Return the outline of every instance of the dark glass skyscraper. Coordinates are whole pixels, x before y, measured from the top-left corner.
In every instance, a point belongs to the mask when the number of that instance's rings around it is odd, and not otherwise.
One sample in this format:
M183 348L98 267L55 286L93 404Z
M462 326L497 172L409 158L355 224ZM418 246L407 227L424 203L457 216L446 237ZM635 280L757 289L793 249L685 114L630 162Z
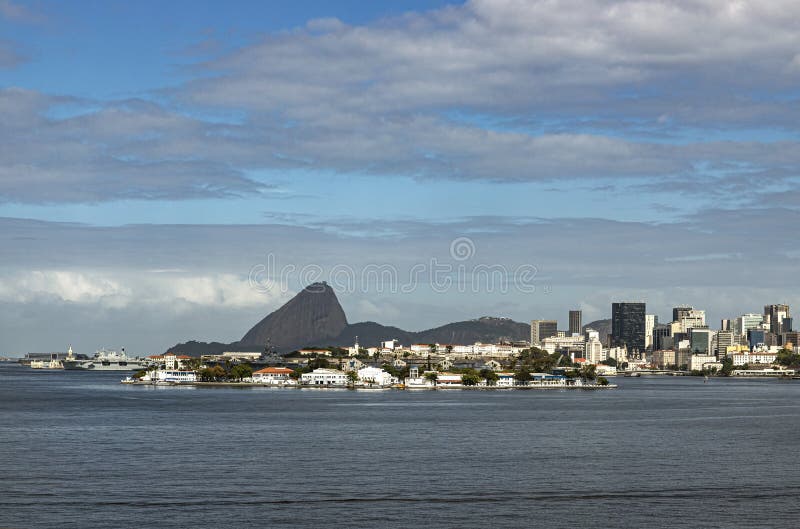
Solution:
M611 342L612 346L627 347L628 351L636 350L641 351L645 351L645 303L639 302L616 302L612 304L612 338Z
M582 310L569 310L569 335L582 333Z

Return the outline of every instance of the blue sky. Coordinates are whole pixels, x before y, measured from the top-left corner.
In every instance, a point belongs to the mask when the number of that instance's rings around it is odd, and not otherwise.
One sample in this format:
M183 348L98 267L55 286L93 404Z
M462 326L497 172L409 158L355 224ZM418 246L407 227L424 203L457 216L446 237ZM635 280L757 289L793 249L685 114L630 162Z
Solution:
M797 254L791 233L798 195L800 43L796 2L677 1L673 2L476 0L471 2L29 2L0 0L0 207L5 250L0 256L0 306L0 351L57 350L70 340L85 350L124 341L130 350L158 351L187 338L233 340L303 286L298 273L282 291L254 286L251 271L272 254L283 264L358 271L369 265L389 266L401 275L434 258L458 265L502 267L507 275L523 264L536 267L538 290L481 288L439 293L429 282L405 293L346 287L338 293L351 321L370 319L415 330L488 314L518 319L557 318L565 324L567 309L584 308L586 320L608 316L612 300L641 299L665 319L672 305L687 303L708 309L711 320L757 310L766 303L793 302ZM450 253L451 243L468 237L475 251L464 264ZM36 332L35 314L50 314L64 323L45 333Z

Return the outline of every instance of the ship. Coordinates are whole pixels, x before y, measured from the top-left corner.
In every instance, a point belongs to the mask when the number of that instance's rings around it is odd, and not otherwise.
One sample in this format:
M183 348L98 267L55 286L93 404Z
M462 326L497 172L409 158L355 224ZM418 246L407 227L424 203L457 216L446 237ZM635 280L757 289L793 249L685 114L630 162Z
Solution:
M125 352L124 348L119 352L102 349L96 352L92 358L83 360L73 358L70 347L69 355L62 361L63 369L68 370L116 371L127 371L140 370L148 368L150 364L149 360L137 357L128 357Z

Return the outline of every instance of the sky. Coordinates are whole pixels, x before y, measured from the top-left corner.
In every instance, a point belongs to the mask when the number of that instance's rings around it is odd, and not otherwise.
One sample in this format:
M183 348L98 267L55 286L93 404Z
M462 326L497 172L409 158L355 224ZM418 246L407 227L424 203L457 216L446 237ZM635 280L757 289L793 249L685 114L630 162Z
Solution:
M312 281L325 280L334 286L350 322L370 320L415 331L487 315L519 320L556 319L566 328L568 309L583 309L585 322L609 316L612 301L646 301L649 312L667 321L673 306L688 304L707 311L710 324L778 302L797 306L797 227L800 223L800 3L708 0L676 1L553 0L399 1L189 2L0 0L0 354L125 347L135 353L160 352L185 339L233 341Z

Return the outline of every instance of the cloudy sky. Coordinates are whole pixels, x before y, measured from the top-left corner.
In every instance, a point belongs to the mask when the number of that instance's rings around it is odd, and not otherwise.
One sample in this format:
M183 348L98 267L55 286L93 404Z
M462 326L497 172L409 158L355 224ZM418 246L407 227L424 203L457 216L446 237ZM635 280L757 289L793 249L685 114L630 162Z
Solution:
M608 316L612 300L642 300L664 321L676 303L706 308L711 323L781 301L797 306L800 139L800 3L791 0L749 1L476 0L464 3L419 0L391 2L297 0L290 2L137 1L76 2L0 0L0 354L63 350L71 342L80 353L106 346L151 353L188 339L233 341L310 281L325 279L335 286L350 321L372 320L413 330L486 315L558 319L564 327L568 309L583 308L585 321Z

